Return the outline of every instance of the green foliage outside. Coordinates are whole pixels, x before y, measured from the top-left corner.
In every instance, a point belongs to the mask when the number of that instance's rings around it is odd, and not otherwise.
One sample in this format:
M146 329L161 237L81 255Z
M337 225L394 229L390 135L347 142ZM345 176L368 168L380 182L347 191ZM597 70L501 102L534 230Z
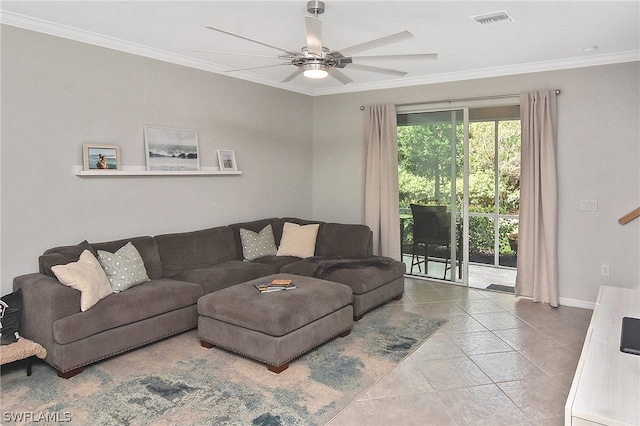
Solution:
M495 183L494 162L498 160L499 174L497 181L499 198L499 213L517 215L519 208L520 169L520 121L473 122L469 124L469 213L493 213L495 208ZM451 172L451 124L447 122L398 127L400 208L408 208L411 203L444 205L450 208L452 191ZM488 253L494 251L494 232L493 218L481 217L472 217L469 224L471 250ZM460 211L462 207L463 171L463 127L459 124L456 128L455 166L456 210ZM512 254L507 235L517 233L517 221L499 220L500 254ZM495 142L496 122L499 139L497 160L495 154ZM410 239L410 229L406 229L405 234Z

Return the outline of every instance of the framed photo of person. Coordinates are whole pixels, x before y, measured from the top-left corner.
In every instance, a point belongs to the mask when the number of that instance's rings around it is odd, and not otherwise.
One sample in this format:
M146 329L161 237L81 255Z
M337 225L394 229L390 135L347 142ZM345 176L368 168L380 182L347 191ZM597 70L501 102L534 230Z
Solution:
M83 144L83 168L85 171L92 170L120 170L120 146L113 145Z
M220 171L238 171L238 169L236 161L235 154L233 150L217 150L218 161L219 163Z

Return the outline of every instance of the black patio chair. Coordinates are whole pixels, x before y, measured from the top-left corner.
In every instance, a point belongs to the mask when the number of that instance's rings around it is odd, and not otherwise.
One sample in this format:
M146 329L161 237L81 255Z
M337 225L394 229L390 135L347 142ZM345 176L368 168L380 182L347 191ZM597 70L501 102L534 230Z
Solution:
M451 254L450 256L450 219L445 206L427 206L412 204L410 206L413 218L413 224L412 228L413 236L413 249L410 273L413 273L413 269L416 264L422 273L421 263L424 263L425 270L425 274L428 273L428 263L430 259L430 247L445 247L447 252L445 259L437 258L432 258L431 261L441 262L445 263L443 280L446 276L446 272L450 267ZM418 250L419 245L424 245L424 254L422 258Z

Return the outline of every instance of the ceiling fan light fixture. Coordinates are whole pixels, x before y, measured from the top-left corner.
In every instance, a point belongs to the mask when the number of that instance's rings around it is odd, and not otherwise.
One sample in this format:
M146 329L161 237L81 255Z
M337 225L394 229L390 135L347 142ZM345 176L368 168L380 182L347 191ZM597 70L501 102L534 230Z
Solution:
M320 0L312 0L307 2L307 9L313 16L305 16L306 45L298 50L289 50L221 29L209 26L205 28L280 51L277 58L281 63L272 65L256 66L230 70L226 72L250 70L290 65L296 67L295 71L290 74L281 81L283 83L288 82L302 74L307 78L319 80L330 77L344 84L354 82L346 75L341 70L348 66L356 70L390 75L403 78L408 72L357 63L361 60L402 60L435 59L437 54L380 55L374 56L354 57L352 54L385 46L415 37L407 30L354 45L339 50L331 50L322 44L322 22L317 17L325 11L325 3ZM242 56L264 56L239 53L227 53ZM212 53L226 53L224 52L208 52Z
M324 78L328 76L328 66L324 64L318 63L310 63L303 66L304 71L303 73L305 77L315 79L319 79Z

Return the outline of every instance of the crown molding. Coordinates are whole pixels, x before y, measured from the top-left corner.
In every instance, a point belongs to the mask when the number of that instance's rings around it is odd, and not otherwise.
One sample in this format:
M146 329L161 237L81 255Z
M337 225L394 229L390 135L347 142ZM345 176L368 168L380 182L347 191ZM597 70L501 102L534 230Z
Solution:
M514 65L479 69L417 77L407 77L371 83L351 83L346 85L315 89L291 82L285 83L274 82L246 72L234 72L232 76L229 69L214 65L208 62L132 42L79 29L2 10L0 14L0 23L42 33L124 52L153 59L223 75L302 94L312 96L330 95L422 85L539 72L640 61L640 51L632 51L609 54L597 55Z
M317 89L313 92L313 96L338 94L404 87L469 80L550 71L605 65L628 62L640 62L640 51L627 51L618 53L566 59L488 68L478 69L416 77L407 77L381 82L357 84L357 83L325 89Z
M276 83L245 72L234 72L233 75L229 74L230 69L214 65L208 62L182 55L116 38L47 21L15 13L2 10L0 14L0 23L16 27L76 41L162 61L227 76L233 78L238 78L261 84L312 96L314 91L310 88L294 84Z

